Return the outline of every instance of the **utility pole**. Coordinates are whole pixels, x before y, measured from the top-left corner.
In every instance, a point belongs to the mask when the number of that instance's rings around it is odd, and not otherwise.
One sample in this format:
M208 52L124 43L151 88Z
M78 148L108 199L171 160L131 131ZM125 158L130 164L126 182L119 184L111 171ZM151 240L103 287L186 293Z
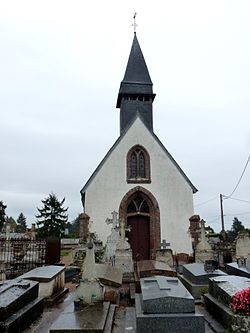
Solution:
M225 230L224 225L224 220L223 205L223 196L224 195L220 194L220 206L221 214L221 218L222 232L226 231Z
M220 194L220 207L221 213L221 217L222 233L224 241L225 239L225 235L226 237L225 233L224 220L223 205L223 196L224 195Z

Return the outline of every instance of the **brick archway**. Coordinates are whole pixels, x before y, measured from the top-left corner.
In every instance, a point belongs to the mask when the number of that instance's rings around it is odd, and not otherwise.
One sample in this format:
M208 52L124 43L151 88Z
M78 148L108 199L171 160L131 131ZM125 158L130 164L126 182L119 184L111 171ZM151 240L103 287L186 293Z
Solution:
M160 231L160 213L159 206L157 201L150 191L140 186L136 186L136 187L127 192L123 198L120 204L119 211L119 218L124 220L127 225L127 210L129 202L139 194L143 197L146 201L149 207L149 219L150 227L149 225L150 239L149 246L150 246L149 250L151 259L155 259L156 255L156 251L159 247L160 242L161 238Z

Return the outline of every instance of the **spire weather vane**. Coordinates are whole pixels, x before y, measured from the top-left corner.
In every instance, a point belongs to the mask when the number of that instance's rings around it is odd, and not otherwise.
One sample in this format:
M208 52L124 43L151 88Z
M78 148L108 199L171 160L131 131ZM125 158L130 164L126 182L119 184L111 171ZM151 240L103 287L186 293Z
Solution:
M137 14L136 11L133 17L134 21L132 25L134 28L134 33L136 33L136 29L138 25L137 26L136 19Z

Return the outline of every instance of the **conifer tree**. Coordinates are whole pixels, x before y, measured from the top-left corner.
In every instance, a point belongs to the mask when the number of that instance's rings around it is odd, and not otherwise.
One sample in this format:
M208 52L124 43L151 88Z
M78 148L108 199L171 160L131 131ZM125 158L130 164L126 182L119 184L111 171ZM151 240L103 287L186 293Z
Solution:
M239 232L245 230L245 228L241 221L236 217L234 217L233 222L231 229L232 230L227 231L227 237L230 242L236 241L235 240Z
M42 209L41 207L36 209L40 212L36 216L37 220L38 232L38 237L45 238L49 236L61 237L65 229L66 222L68 221L68 216L66 213L68 209L63 207L65 201L65 197L61 202L57 199L56 195L52 193L48 197L41 201L43 205Z
M27 226L26 222L26 218L22 212L21 212L18 217L16 222L17 222L16 232L21 233L25 233Z
M3 201L0 201L0 233L5 222L6 217L5 214L5 210L7 207L8 206L4 205Z

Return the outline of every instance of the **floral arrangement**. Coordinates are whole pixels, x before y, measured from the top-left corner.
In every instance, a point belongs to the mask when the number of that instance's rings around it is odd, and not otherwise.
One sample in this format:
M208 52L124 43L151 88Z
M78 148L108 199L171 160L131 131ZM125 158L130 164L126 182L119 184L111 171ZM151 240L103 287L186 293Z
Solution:
M240 291L234 294L231 300L231 307L233 312L240 315L246 316L250 316L250 287L247 287L249 288Z

